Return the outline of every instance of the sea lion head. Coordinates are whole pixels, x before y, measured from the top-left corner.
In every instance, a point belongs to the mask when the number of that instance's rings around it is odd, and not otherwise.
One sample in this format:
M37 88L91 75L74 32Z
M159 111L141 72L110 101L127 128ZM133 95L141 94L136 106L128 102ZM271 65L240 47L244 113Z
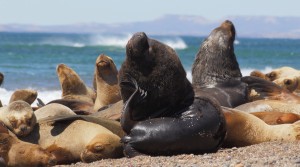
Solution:
M30 105L27 103L23 101L14 101L7 106L7 113L6 117L7 117L5 122L4 122L9 129L18 136L25 136L29 134L33 129L36 123L36 118Z
M295 91L298 87L299 83L298 81L298 77L296 76L288 76L290 77L279 78L273 81L275 83L281 87L286 89L290 91L291 92Z
M120 142L120 138L117 136L113 134L99 134L90 141L83 152L82 152L80 156L82 161L87 163L99 160L106 158L117 158L122 156L122 145Z
M0 71L0 86L1 86L4 80L4 76Z
M147 54L148 56L149 46L148 39L147 35L143 32L138 32L137 34L136 32L128 42L126 46L126 54L129 58L136 59L144 59Z
M0 150L6 152L5 156L3 157L6 162L7 166L14 166L31 167L48 166L52 166L56 165L56 158L54 155L43 149L38 145L25 142L21 141L18 139L7 134L0 134L0 143L4 143L5 143L6 147L7 148ZM0 145L2 148L1 144Z
M298 75L299 77L299 71L291 67L285 66L283 66L283 67L275 69L265 75L267 79L268 77L270 81L273 81L279 78L287 77L293 75Z
M211 33L203 43L200 48L199 52L198 52L192 68L192 74L193 78L192 81L194 85L207 85L214 84L220 81L223 81L231 79L240 79L242 75L240 71L239 65L236 59L234 52L234 45L233 45L235 38L236 31L234 26L232 22L228 20L226 20L218 27L211 32Z
M101 54L101 56L100 54L96 60L96 74L99 76L105 76L113 74L113 75L117 76L118 72L118 71L115 64L112 59L112 58L103 54Z
M87 93L86 87L85 86L83 82L77 73L72 69L66 65L64 64L59 64L57 67L57 73L61 86L62 92L62 96L64 96L72 94L82 94Z
M19 89L21 90L16 90L12 95L10 99L9 103L14 102L12 101L22 100L28 103L28 104L32 104L36 99L38 95L37 91L28 89Z

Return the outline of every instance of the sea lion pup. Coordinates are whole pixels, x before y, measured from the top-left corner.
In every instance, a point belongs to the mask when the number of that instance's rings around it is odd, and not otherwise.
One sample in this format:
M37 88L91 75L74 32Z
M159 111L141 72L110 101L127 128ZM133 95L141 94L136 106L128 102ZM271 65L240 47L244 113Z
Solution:
M118 71L116 67L116 66L111 58L103 54L99 55L96 61L95 68L94 80L96 81L97 91L97 95L96 100L94 106L94 110L97 111L102 107L111 104L115 103L121 100L120 91L120 89L118 83Z
M170 47L158 41L148 38L145 33L141 32L134 34L128 42L126 46L126 57L119 72L119 79L122 99L125 104L121 118L121 124L123 129L128 135L122 138L124 145L124 152L126 156L131 157L142 154L157 155L171 155L183 153L200 153L216 151L220 146L226 134L224 117L221 112L220 107L208 99L204 98L194 97L194 93L191 84L186 77L186 73L175 51Z
M195 60L192 67L192 82L196 95L201 95L206 96L207 94L210 98L219 102L222 106L233 107L240 105L248 101L248 93L247 84L241 82L242 75L240 71L239 65L236 59L234 52L234 47L233 43L235 39L235 29L233 23L227 20L226 20L217 28L213 30L206 40L202 44L199 51L196 56Z
M83 81L75 71L66 65L64 64L59 64L57 67L57 73L60 83L62 91L62 98L65 99L73 99L85 101L90 103L94 103L95 99L96 96L94 91L91 88L87 87Z
M40 120L38 124L35 128L31 135L21 138L21 140L40 145L44 149L55 155L58 164L66 164L81 161L86 162L90 162L107 158L117 158L122 156L122 146L120 142L120 137L113 133L109 130L103 126L99 125L95 123L89 122L82 120L67 120L51 123Z
M18 89L20 90L16 90L11 96L9 103L11 103L18 100L22 100L26 102L31 105L36 99L38 95L37 91L28 89Z
M29 134L33 129L36 123L36 118L31 107L27 102L18 100L20 101L15 101L11 103L7 106L0 108L0 121L1 121L5 124L8 129L18 136L25 136Z
M0 71L0 86L1 86L4 80L4 76Z
M223 146L227 147L238 146L245 146L270 141L295 141L299 140L300 128L300 120L292 124L270 125L266 124L266 123L255 116L239 110L225 107L222 107L224 113L226 118L227 132L226 138Z

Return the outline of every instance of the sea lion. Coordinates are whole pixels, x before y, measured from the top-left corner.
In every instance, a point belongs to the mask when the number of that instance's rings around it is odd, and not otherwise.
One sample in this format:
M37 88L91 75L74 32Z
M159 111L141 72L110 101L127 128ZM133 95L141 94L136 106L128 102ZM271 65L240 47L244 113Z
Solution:
M60 83L62 91L62 98L65 99L73 99L85 101L90 103L94 103L95 99L96 96L94 91L91 88L87 87L83 81L75 71L66 65L64 64L59 64L57 67L57 73Z
M27 102L18 100L20 101L15 101L11 103L7 106L0 108L0 121L1 121L5 124L8 129L18 136L25 136L29 134L33 129L36 123L36 118L31 107Z
M94 104L84 101L73 99L57 99L52 101L51 101L46 105L50 104L55 103L61 104L69 108L76 113L81 112L85 112L83 113L90 114L95 113L94 108Z
M299 140L300 128L300 120L292 124L270 125L267 124L263 121L257 117L246 112L235 109L223 107L222 108L225 115L227 128L227 133L226 138L224 142L224 147L231 147L236 146L234 147L245 146L264 142L273 141L295 141Z
M0 71L0 86L1 86L4 80L4 76Z
M270 87L265 85L274 85L275 90L281 91L283 89L271 82L260 78L254 77L242 78L233 50L233 44L235 33L233 24L229 21L224 21L220 27L216 28L204 42L201 47L194 62L192 71L193 79L193 84L196 95L202 95L217 102L222 105L232 107L248 102L249 95L252 88L260 88L255 90L260 94L261 98L265 98ZM299 140L299 130L300 122L296 122L293 124L273 125L268 125L257 117L246 112L230 108L222 107L226 119L227 133L223 146L244 146L269 141L283 140L284 141L294 141Z
M250 75L251 76L258 77L263 79L270 80L267 76L266 78L266 75L260 71L256 70L255 70L251 72Z
M38 121L45 118L52 117L65 116L76 115L71 109L61 104L55 103L50 103L52 104L48 104L40 108L34 112L36 117Z
M134 34L128 42L126 46L126 57L119 72L119 79L122 99L125 104L121 118L121 124L123 129L128 135L122 138L124 145L124 152L126 156L131 157L144 154L155 155L171 155L183 153L199 153L216 151L220 146L226 134L226 128L224 116L222 114L220 108L211 101L203 97L198 97L194 98L194 93L191 84L186 77L186 73L175 51L167 45L153 39L148 38L145 33L141 32Z
M275 69L270 72L264 75L271 81L273 81L279 78L287 77L293 75L295 75L300 76L300 71L291 67L284 66L284 67L279 68Z
M21 167L33 167L48 166L52 166L56 165L56 159L54 155L47 151L43 149L38 145L25 142L24 142L20 140L16 137L14 137L6 133L0 133L0 157L4 162L4 166ZM1 166L1 161L0 164Z
M300 74L299 76L291 75L291 76L279 78L273 81L275 83L281 87L286 89L290 91L290 92L294 92L299 93L300 89L300 83L299 85L300 79Z
M277 112L273 111L271 112L252 112L251 114L257 117L262 120L266 123L270 125L285 124L289 123L293 123L299 120L300 120L300 115L292 113Z
M55 155L58 164L64 164L81 161L86 162L90 162L106 158L117 158L122 156L122 146L120 142L120 137L113 133L111 131L100 125L82 120L72 120L68 121L64 120L66 121L54 122L52 125L48 122L42 122L41 120L30 135L20 139L31 143L38 144L44 149Z
M91 114L93 116L101 118L105 118L113 120L120 121L120 120L122 113L121 113L123 109L124 105L122 100L119 101L119 102L106 106L105 106L101 108L96 112Z
M236 59L234 51L234 47L233 43L235 39L235 27L231 21L226 20L217 28L212 31L211 33L202 44L199 51L196 56L195 60L192 67L192 82L196 95L209 96L213 99L219 102L221 106L234 107L240 105L248 101L248 94L247 84L241 82L242 75L240 71L239 65Z
M10 103L11 103L18 100L22 100L28 103L28 104L32 104L36 99L38 95L37 91L28 89L21 89L17 90L12 94L10 99L9 102Z
M94 76L94 80L96 81L96 85L97 95L94 106L94 110L97 111L102 107L111 104L115 103L121 100L120 91L120 89L118 83L118 71L116 67L116 66L111 58L103 54L100 54L96 60Z

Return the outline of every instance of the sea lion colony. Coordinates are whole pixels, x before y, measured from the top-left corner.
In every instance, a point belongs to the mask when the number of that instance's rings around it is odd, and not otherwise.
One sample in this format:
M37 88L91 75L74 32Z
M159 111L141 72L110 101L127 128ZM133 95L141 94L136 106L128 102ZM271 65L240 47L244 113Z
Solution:
M242 77L234 52L235 27L232 22L226 20L210 34L202 44L196 56L192 69L192 84L187 80L185 71L175 51L170 47L160 42L150 38L143 32L135 33L126 45L126 57L119 71L110 57L102 54L96 60L94 76L94 89L88 87L81 79L77 73L65 64L57 65L57 72L62 91L62 97L45 104L39 99L38 107L30 107L31 103L37 98L37 92L28 90L17 90L12 96L8 105L0 108L0 163L9 166L51 166L57 164L67 164L80 161L90 162L106 158L132 157L140 155L171 155L187 153L192 153L196 154L214 152L221 147L244 146L274 140L293 141L299 140L300 118L299 96L294 91L298 86L299 71L295 70L290 74L287 68L277 70L270 74L264 74L256 70L249 77ZM0 72L0 85L3 81L4 75ZM33 156L26 156L28 152L33 152ZM282 78L282 82L271 82ZM297 86L283 86L292 84Z

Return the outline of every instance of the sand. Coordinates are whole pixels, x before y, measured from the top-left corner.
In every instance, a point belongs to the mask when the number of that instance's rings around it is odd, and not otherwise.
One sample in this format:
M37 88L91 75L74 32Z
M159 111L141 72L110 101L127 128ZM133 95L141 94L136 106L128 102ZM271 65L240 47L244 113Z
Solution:
M196 167L200 166L215 167L240 167L244 166L247 167L266 166L287 167L300 166L300 155L298 155L298 151L300 151L300 141L298 142L267 142L259 144L243 147L235 148L237 147L229 148L223 148L218 151L219 152L200 155L186 154L174 156L161 156L157 157L145 156L140 156L132 158L109 159L97 161L89 164L80 162L74 164L68 165L58 165L56 166L81 167L88 167L111 166L118 166L137 167L141 166L162 167L170 166L175 167L191 166Z

